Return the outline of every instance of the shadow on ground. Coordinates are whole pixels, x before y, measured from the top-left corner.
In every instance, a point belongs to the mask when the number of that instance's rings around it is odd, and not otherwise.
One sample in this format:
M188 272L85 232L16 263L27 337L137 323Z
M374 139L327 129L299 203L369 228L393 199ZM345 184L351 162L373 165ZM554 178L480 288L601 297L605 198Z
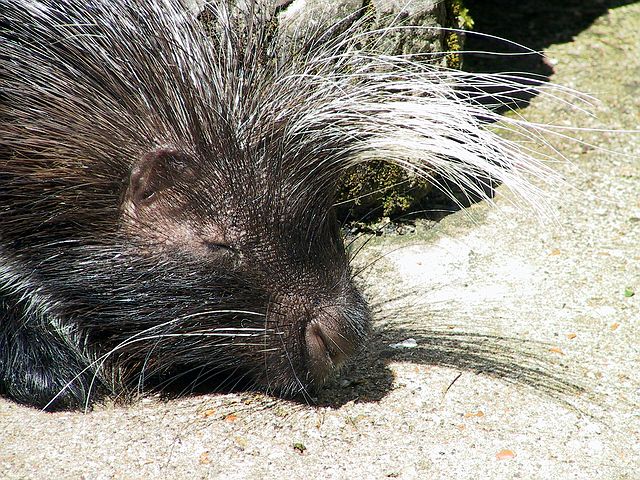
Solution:
M394 362L408 362L414 364L450 368L461 373L483 374L505 382L529 387L538 393L564 403L570 402L570 398L585 391L575 380L575 376L570 374L567 366L551 360L550 345L531 341L474 332L466 332L460 327L453 329L445 325L416 329L415 325L420 319L406 326L395 326L374 332L367 347L338 378L331 381L318 395L316 401L317 405L337 408L350 401L363 402L374 402L383 398L393 387L394 377L387 364ZM394 347L408 339L414 339L417 346L410 348ZM452 376L452 383L458 378Z
M520 72L541 76L547 79L553 74L553 66L541 56L528 54L526 50L502 39L506 39L536 51L542 51L552 44L569 42L582 31L590 27L595 20L606 13L610 9L634 3L638 0L523 0L516 2L509 0L465 0L464 4L469 10L470 15L474 22L474 31L466 36L465 50L471 51L495 53L470 53L464 55L464 69L473 72L497 73L502 72ZM503 56L496 53L519 54ZM478 32L487 36L473 33Z

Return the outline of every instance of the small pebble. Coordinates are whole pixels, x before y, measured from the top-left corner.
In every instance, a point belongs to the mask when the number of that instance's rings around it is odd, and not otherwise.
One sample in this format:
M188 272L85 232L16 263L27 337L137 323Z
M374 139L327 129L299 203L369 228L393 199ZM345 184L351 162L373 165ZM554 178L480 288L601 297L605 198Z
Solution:
M395 349L408 348L414 348L418 346L417 342L414 338L410 338L398 343L388 345L390 346L390 347Z

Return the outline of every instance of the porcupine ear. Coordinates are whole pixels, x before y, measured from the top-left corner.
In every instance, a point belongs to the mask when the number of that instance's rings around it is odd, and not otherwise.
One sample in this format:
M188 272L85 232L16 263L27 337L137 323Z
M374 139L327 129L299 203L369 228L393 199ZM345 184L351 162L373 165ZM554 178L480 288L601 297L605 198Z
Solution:
M131 172L127 192L127 198L135 207L142 207L154 203L162 192L174 186L178 181L182 181L193 175L193 170L190 166L189 158L183 153L173 149L164 148L149 152L134 166Z

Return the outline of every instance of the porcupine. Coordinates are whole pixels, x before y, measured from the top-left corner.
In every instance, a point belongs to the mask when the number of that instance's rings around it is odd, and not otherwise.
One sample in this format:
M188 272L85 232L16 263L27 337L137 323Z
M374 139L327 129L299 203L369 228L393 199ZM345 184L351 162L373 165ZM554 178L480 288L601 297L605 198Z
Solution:
M442 177L472 192L485 194L476 181L480 176L504 184L530 202L538 192L525 180L528 173L542 178L549 170L525 152L482 126L497 115L455 88L457 74L402 57L375 55L362 49L360 37L347 28L331 36L303 33L292 42L274 36L264 9L250 8L243 23L234 22L225 4L211 9L217 22L212 34L179 0L151 0L137 4L120 0L71 1L0 0L0 316L0 390L15 401L49 409L78 408L104 397L145 387L151 378L158 387L187 375L197 382L216 377L226 387L239 382L288 396L320 384L364 344L370 321L369 308L354 283L333 208L337 181L349 167L376 159L394 163L437 183Z

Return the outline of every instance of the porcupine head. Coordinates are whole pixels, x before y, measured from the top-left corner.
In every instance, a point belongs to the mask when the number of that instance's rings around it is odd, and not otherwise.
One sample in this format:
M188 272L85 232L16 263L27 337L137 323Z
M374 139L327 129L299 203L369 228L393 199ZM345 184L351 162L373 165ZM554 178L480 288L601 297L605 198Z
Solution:
M317 92L318 83L304 78L295 57L267 47L270 35L250 21L238 30L225 15L208 38L199 22L174 2L155 1L135 8L123 1L66 2L3 1L0 144L2 178L0 222L3 266L3 364L15 366L5 377L3 389L20 401L63 408L92 402L102 387L112 391L189 378L193 385L214 379L227 388L239 383L291 394L321 383L361 345L369 324L369 310L352 282L349 264L332 207L337 177L344 168L349 142L323 125L322 108L330 91Z

